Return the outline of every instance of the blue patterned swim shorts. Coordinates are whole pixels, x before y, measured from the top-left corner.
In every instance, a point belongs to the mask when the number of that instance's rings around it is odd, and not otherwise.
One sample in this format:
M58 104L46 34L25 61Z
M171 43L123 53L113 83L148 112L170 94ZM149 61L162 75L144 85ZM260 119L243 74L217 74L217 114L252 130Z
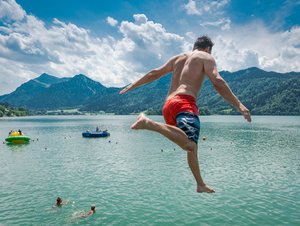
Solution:
M191 112L181 112L176 115L176 126L185 132L189 139L193 140L197 145L198 141L200 132L200 121L198 115L195 114Z

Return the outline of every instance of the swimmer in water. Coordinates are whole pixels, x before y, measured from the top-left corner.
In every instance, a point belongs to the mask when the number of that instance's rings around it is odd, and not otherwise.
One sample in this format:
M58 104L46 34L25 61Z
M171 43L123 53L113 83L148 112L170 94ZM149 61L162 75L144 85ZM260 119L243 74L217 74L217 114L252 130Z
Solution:
M53 206L56 207L61 207L63 204L61 197L57 197L56 202L57 203Z
M90 210L89 211L84 213L82 212L78 212L73 214L73 219L85 218L89 217L95 213L96 211L96 206L94 205L92 205Z
M71 201L69 200L65 200L63 201L61 197L57 197L56 202L56 204L52 207L56 208L57 207L62 207L60 206L65 205L69 203Z
M88 217L92 215L96 212L96 206L92 205L91 208L91 210L86 213L81 217L85 218Z

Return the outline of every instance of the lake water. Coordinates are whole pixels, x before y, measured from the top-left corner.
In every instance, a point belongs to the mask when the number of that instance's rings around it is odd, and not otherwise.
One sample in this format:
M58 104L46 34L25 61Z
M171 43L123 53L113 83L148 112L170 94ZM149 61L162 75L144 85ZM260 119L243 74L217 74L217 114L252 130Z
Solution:
M137 116L104 116L67 116L4 118L0 119L0 140L4 141L11 129L20 129L35 141L27 145L9 145L0 143L0 225L175 225L300 225L300 117L255 116L251 124L246 123L241 116L213 116L201 117L201 136L208 139L199 141L199 155L202 174L206 182L216 190L216 194L200 194L195 192L196 186L186 161L186 153L159 134L147 131L135 131L128 129ZM88 139L81 136L81 132L94 129L97 125L102 129L107 129L112 133L109 138ZM92 204L96 205L97 213L88 218L76 219L79 213L89 210ZM58 195L69 202L61 208L52 208ZM149 116L158 121L164 120L159 116Z

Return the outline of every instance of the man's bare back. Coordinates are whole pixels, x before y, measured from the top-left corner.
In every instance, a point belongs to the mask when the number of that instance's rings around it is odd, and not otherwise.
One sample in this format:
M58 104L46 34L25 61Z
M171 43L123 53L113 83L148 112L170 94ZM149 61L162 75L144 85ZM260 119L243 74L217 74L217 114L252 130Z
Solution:
M185 94L193 96L196 100L202 85L205 77L204 66L204 61L210 59L211 57L209 54L203 51L195 50L195 51L179 55L172 59L170 63L173 63L173 71L171 83L167 99L169 99L179 94Z

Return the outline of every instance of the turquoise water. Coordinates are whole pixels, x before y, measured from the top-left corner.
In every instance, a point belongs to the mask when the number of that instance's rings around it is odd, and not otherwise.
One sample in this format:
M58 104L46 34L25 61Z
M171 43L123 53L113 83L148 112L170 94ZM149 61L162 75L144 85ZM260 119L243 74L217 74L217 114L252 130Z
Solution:
M11 129L21 129L35 141L27 145L7 145L0 142L0 225L300 225L300 117L253 117L253 124L248 124L239 116L213 116L201 117L201 136L208 137L205 141L199 140L199 154L202 174L206 182L217 190L215 194L199 194L195 192L196 186L186 162L186 153L158 134L146 131L135 131L128 129L137 116L53 116L46 117L0 118L0 141L4 140ZM110 138L90 139L81 137L81 132L97 127L111 131ZM84 219L75 219L79 212L88 211L92 204L96 205L97 211L95 215ZM58 195L70 203L60 208L52 208ZM161 116L151 116L158 121L163 121Z

